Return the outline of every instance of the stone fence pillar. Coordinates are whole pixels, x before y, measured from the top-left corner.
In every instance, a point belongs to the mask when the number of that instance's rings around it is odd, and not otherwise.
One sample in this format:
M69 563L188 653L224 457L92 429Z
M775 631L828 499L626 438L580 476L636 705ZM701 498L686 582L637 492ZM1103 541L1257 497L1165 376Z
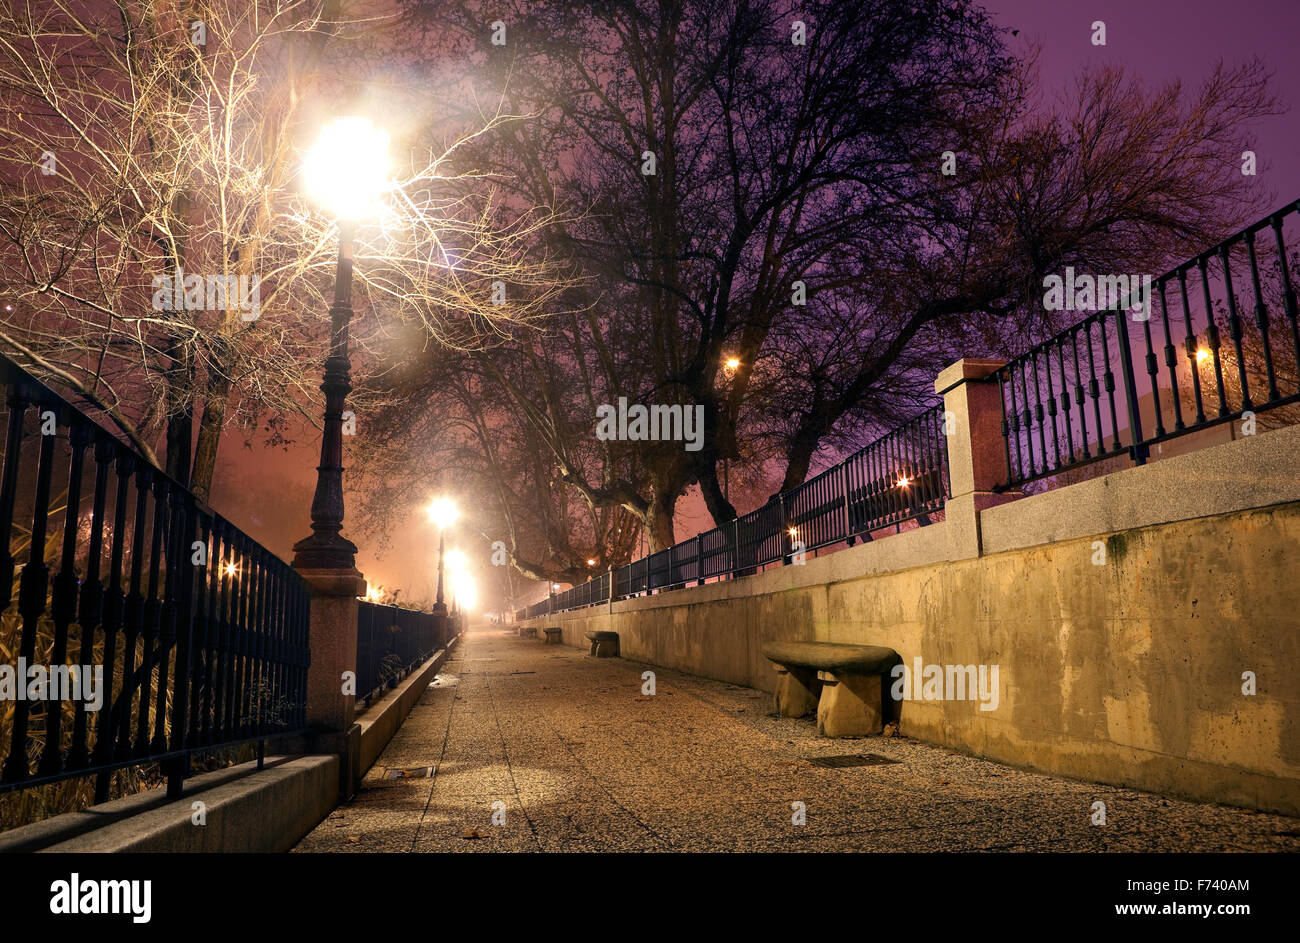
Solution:
M1001 431L1002 409L1000 388L993 374L1006 363L1002 360L965 358L944 369L935 380L935 392L944 397L945 425L951 492L945 507L945 518L953 527L955 555L960 558L980 556L979 511L1022 497L1019 493L997 493L993 490L1006 476L1005 447Z
M356 794L360 782L360 726L354 722L354 711L357 657L358 597L366 592L366 581L356 569L301 569L297 571L310 588L310 645L311 659L307 682L307 748L312 753L336 753L340 759L340 794L347 799ZM352 685L345 685L346 672L352 672Z

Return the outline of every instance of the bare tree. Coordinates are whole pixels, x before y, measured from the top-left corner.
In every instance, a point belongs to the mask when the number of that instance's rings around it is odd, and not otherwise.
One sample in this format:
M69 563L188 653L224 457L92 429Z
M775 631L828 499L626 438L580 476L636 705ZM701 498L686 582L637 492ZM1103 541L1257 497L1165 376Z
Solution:
M319 364L328 329L325 297L337 243L334 224L299 193L300 156L332 102L360 103L371 53L401 41L398 20L376 3L348 17L337 0L203 0L169 3L51 1L7 4L0 12L0 98L15 124L0 145L0 287L5 307L0 343L7 353L100 410L149 457L162 434L166 469L205 498L210 491L221 433L230 424L280 426L287 415L317 423ZM515 119L497 107L482 108L470 123L436 126L427 111L392 99L387 114L415 115L394 134L394 180L379 224L361 229L357 255L359 342L400 333L413 344L481 345L513 326L530 326L550 306L559 285L538 234L553 219L549 207L503 207L497 181L473 168L451 170L458 147ZM212 286L257 285L257 307L214 296ZM327 45L347 68L322 69ZM495 304L493 284L510 285L509 302ZM368 388L361 383L355 406L366 409Z

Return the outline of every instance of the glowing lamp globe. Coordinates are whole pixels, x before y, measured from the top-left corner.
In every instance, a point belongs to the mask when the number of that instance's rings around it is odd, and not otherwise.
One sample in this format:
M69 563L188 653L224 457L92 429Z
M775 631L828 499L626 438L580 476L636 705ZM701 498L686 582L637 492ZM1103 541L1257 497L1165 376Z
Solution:
M307 154L303 169L305 189L312 199L337 219L351 221L373 218L379 214L383 195L389 187L390 171L388 152L389 136L364 117L337 117L323 128L317 141Z
M428 515L431 522L440 529L445 529L454 524L459 515L459 510L453 501L448 498L436 498L428 507Z

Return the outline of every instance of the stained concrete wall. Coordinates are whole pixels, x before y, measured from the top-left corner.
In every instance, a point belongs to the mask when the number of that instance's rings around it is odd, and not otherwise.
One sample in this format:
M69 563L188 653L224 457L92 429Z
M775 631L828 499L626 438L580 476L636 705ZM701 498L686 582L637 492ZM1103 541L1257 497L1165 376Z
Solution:
M775 677L758 646L769 639L809 639L887 645L899 651L906 663L999 665L999 707L985 712L974 701L904 701L900 714L903 734L1008 763L1061 775L1300 815L1300 580L1300 429L1290 427L969 514L949 513L948 521L753 576L533 620L533 625L561 625L566 644L586 647L585 631L608 628L620 633L622 657L771 691ZM1243 672L1256 676L1256 694L1243 694ZM1106 551L1106 564L1096 565L1098 540Z

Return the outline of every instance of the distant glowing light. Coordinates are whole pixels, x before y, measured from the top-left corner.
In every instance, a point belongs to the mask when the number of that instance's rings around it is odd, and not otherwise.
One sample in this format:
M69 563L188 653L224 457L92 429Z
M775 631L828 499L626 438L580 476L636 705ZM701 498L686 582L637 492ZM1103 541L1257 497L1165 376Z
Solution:
M595 566L597 561L594 559L589 558L587 561L587 565L590 567Z
M446 569L456 574L465 573L467 566L467 561L464 553L457 549L452 549L447 551L444 558Z
M726 359L725 365L728 370L733 371L737 369L740 365L740 359L733 357Z
M457 607L462 610L467 611L473 610L477 602L477 587L471 576L467 572L461 571L454 574L451 585Z
M368 586L366 593L366 599L371 602L376 602L382 598L382 589L375 586Z
M1211 354L1209 350L1205 348L1199 348L1196 352L1196 359L1198 363L1202 363L1210 358Z
M337 218L348 220L371 219L380 212L382 196L389 186L390 168L388 154L389 135L363 117L349 116L336 118L323 128L317 141L305 158L303 172L305 188L315 201Z
M790 538L795 538L797 535L797 529L794 527L790 527L788 530Z
M552 590L558 592L561 588L560 583L552 583Z
M228 562L223 566L224 576L232 578L238 574L238 566L233 562Z
M904 475L899 478L897 483L900 488L906 488L909 484L909 478Z

